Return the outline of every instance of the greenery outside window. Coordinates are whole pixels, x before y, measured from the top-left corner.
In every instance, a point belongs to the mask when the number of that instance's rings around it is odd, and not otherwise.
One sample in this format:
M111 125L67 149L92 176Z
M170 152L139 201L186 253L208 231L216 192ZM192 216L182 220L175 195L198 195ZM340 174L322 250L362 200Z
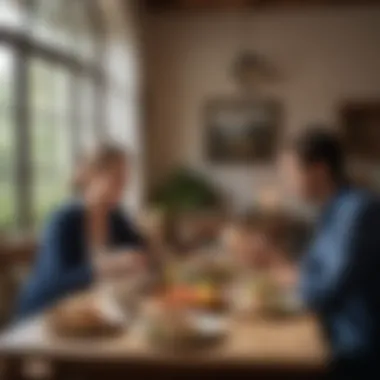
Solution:
M101 43L101 26L94 23L94 19L101 20L101 13L97 8L97 1L79 0L0 0L0 233L38 228L53 207L71 192L67 185L75 159L83 142L95 138L105 127L99 115L105 112L101 109L104 88L104 76L102 68Z

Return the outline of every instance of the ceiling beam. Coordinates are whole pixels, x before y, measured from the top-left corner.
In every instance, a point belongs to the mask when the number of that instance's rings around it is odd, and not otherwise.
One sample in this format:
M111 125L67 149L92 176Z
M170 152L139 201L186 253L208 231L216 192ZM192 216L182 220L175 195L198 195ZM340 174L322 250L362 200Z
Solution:
M187 11L199 11L206 10L210 11L227 10L238 10L261 9L289 9L300 8L321 7L352 6L375 5L380 6L380 0L145 0L143 1L146 11L158 12L174 10Z

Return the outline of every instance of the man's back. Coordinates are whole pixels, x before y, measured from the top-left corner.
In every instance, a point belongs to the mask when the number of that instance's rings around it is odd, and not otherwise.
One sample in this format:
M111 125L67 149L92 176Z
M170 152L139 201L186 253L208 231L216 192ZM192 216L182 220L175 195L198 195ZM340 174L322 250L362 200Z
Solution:
M301 291L305 302L310 308L318 313L321 319L335 358L347 360L366 360L380 355L380 204L379 200L369 194L353 189L346 189L341 191L330 203L325 210L317 227L316 235L313 243L303 262L301 282Z

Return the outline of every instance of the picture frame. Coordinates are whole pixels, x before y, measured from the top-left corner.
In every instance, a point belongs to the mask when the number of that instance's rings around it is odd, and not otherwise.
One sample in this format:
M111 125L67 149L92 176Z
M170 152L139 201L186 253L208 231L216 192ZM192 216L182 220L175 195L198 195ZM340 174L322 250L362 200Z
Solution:
M205 148L208 161L215 164L248 164L267 163L274 159L278 144L281 108L278 102L273 100L266 100L250 99L235 97L226 97L224 98L215 98L208 101L205 107Z

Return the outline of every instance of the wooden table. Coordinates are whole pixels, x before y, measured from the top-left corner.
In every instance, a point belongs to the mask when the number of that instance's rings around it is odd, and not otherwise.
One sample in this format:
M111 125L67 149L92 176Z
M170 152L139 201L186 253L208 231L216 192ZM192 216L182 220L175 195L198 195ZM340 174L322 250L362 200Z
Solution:
M321 340L317 325L313 318L306 316L275 321L269 320L231 321L228 336L223 343L212 349L198 351L193 353L171 353L154 349L142 338L138 322L120 337L94 341L72 341L55 338L50 335L45 326L45 316L43 315L11 328L0 337L0 355L7 364L8 378L18 379L23 377L23 363L41 358L51 364L55 378L75 379L100 378L125 378L133 373L133 377L146 378L161 377L182 378L194 378L200 375L217 376L226 375L255 378L302 379L310 379L323 377L326 360L326 350ZM73 376L80 374L80 378Z

